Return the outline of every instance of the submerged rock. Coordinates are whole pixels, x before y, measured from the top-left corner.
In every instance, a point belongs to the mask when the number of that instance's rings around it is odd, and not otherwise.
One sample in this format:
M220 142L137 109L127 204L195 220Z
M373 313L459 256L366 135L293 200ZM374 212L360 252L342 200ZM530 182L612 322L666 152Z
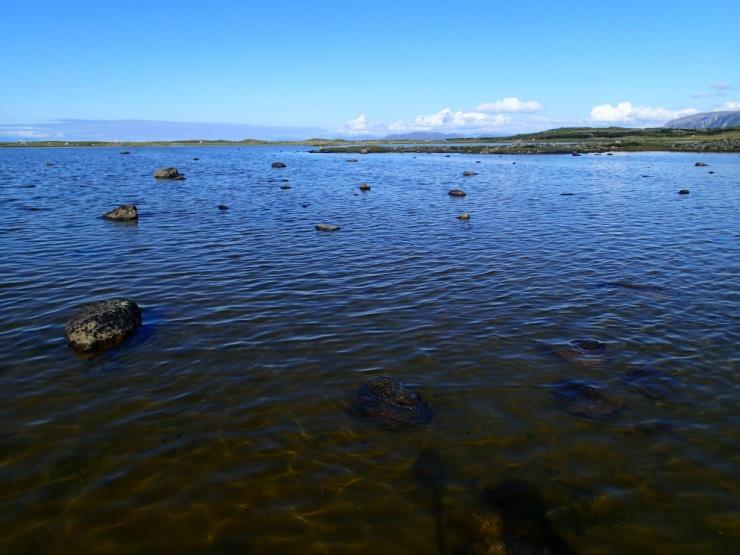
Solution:
M687 189L682 189L678 191L679 196L680 195L686 195L690 193L691 192Z
M629 369L623 379L623 381L629 390L650 399L663 399L668 397L674 393L677 384L676 380L659 371L649 368L635 367Z
M122 205L104 214L102 218L115 221L138 221L138 214L137 207L133 204L128 205Z
M397 429L416 424L427 424L432 420L433 416L431 409L416 390L390 377L380 377L372 379L361 386L357 391L356 404L360 414L385 429Z
M198 161L201 160L197 157L194 157L193 160L194 161Z
M465 170L462 175L465 176L473 176L478 175L478 173L473 171Z
M114 298L84 305L79 311L65 326L65 337L68 344L77 351L85 353L98 351L118 345L133 334L142 322L141 311L137 304L131 300L120 298Z
M356 159L348 159L347 162L351 163L355 163L359 161Z
M286 190L291 189L291 186L289 184L283 183L285 184L280 185L280 189L282 190Z
M315 225L315 229L318 231L331 232L340 230L340 226L333 224L326 224L323 223Z
M462 221L466 221L470 220L470 214L466 212L457 216L457 219Z
M625 403L622 397L608 389L604 384L582 380L562 380L553 386L553 394L557 403L560 408L570 414L577 416L596 419L605 417L616 413L625 407Z
M636 283L620 280L616 281L605 282L600 285L611 287L617 287L634 290L649 292L664 292L668 290L664 287L650 284L646 284Z
M271 166L273 168L285 168L286 166L286 164L278 161L279 162L273 162Z
M578 339L565 344L548 345L549 350L567 362L575 362L581 364L597 364L603 361L604 356L606 353L606 345L597 341L589 339Z
M371 187L366 183L361 183L359 187L360 190L363 191L370 191L371 189Z
M467 195L464 191L457 189L453 189L448 192L449 197L450 196L457 197L463 197Z
M53 167L54 165L54 163L52 162L46 162L46 166L49 167Z
M176 167L168 167L166 168L160 168L155 171L154 176L155 178L160 179L180 180L185 179L185 176L178 171Z

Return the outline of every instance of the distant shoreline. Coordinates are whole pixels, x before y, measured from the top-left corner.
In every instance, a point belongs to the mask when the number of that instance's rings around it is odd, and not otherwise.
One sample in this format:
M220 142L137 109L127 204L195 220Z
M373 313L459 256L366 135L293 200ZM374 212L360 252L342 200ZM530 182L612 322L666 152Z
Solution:
M440 140L338 140L318 138L298 141L264 141L248 139L239 141L211 140L143 141L62 141L0 142L0 148L117 148L122 149L152 147L281 146L314 147L313 153L352 153L361 154L384 153L420 153L505 154L598 154L610 152L695 152L740 153L740 127L721 129L685 129L653 128L641 129L612 127L608 128L564 128L541 132L504 137L451 138Z

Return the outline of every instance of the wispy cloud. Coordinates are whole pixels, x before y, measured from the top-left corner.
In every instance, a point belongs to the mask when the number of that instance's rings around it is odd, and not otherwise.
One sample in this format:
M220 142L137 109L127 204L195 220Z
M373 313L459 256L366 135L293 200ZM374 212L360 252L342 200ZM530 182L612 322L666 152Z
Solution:
M704 91L691 94L690 96L694 98L719 97L724 97L728 95L727 91L738 88L727 82L723 81L718 81L709 85L708 88L712 90L708 91Z
M362 114L356 118L349 120L345 123L344 131L351 135L364 135L370 133L370 125L366 115Z
M535 100L523 101L515 97L507 97L493 102L479 104L477 110L481 112L500 113L531 113L540 111L542 108L542 104Z
M598 123L623 123L639 125L647 125L665 122L680 117L698 113L698 109L688 108L677 110L671 110L660 107L635 106L630 102L623 101L615 105L605 104L594 106L590 112L590 121Z

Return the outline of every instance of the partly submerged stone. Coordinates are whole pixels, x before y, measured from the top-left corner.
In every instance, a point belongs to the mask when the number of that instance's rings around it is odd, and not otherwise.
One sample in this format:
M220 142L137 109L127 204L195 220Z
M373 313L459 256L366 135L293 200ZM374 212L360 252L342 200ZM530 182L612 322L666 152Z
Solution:
M321 223L322 224L316 224L314 228L318 231L330 232L334 231L338 231L340 228L338 225Z
M463 197L467 194L463 191L458 189L454 189L450 191L449 190L448 195L455 197Z
M581 364L597 364L603 361L606 351L606 345L595 340L589 339L577 339L565 344L560 344L548 345L549 350L564 360Z
M85 353L93 352L116 346L135 333L142 321L141 310L135 302L122 298L113 298L84 305L79 311L65 326L65 337L68 344L77 351Z
M473 171L465 170L467 171L463 171L463 176L473 176L478 175L478 173Z
M131 153L128 151L121 151L120 154L123 155L128 155Z
M384 429L397 429L416 424L427 424L433 419L433 412L416 390L390 377L376 377L365 383L358 389L356 399L357 409L361 415Z
M291 186L289 184L285 183L284 183L280 185L280 189L282 190L286 190L291 189Z
M703 162L696 162L695 165L697 167L704 167L708 166L708 164Z
M157 169L154 173L154 177L158 179L162 179L179 180L185 179L185 176L178 171L176 167L169 167L165 168L161 168Z
M218 206L218 209L224 211L229 209L228 205L220 204Z
M679 196L680 195L686 195L690 193L691 192L687 189L682 189L678 191Z
M621 396L613 392L606 386L597 382L582 380L572 379L570 380L562 380L553 386L553 395L559 407L568 413L577 416L596 419L606 417L621 411L625 406L625 402Z
M347 162L351 163L355 163L359 161L356 159L348 159Z
M138 214L137 207L133 204L128 205L122 205L114 209L107 212L103 215L103 218L115 221L138 221Z
M286 166L286 164L278 161L279 162L273 162L271 166L273 168L285 168Z
M366 183L361 183L359 187L360 190L363 191L369 191L371 190L371 186L370 186Z
M466 212L457 216L457 219L462 221L466 221L470 220L470 214Z
M673 394L676 388L677 384L676 380L657 370L649 368L639 367L633 367L628 370L623 378L623 381L629 390L650 399L663 399Z

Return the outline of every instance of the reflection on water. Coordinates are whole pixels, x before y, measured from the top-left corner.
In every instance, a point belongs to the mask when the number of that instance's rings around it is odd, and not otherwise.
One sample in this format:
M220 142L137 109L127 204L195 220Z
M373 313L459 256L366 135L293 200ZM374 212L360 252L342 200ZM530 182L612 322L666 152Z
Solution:
M134 148L124 157L115 149L0 149L0 388L0 553L96 552L189 553L423 553L483 549L592 553L658 552L731 553L740 539L737 388L740 300L740 157L702 154L714 174L693 166L696 156L684 154L619 154L612 156L560 156L366 155L349 164L343 155L313 155L299 149L256 148ZM99 357L80 358L64 344L63 325L82 303L115 296L135 299L145 321L137 336ZM355 416L350 408L362 384L386 375L418 391L434 419L392 430ZM595 383L625 404L591 419L567 412L552 391L556 383ZM139 207L138 225L118 225L98 217L117 205L130 203ZM186 181L155 181L153 169L172 165L188 176ZM340 225L336 233L317 233L317 222ZM446 194L457 187L467 192L461 199Z

